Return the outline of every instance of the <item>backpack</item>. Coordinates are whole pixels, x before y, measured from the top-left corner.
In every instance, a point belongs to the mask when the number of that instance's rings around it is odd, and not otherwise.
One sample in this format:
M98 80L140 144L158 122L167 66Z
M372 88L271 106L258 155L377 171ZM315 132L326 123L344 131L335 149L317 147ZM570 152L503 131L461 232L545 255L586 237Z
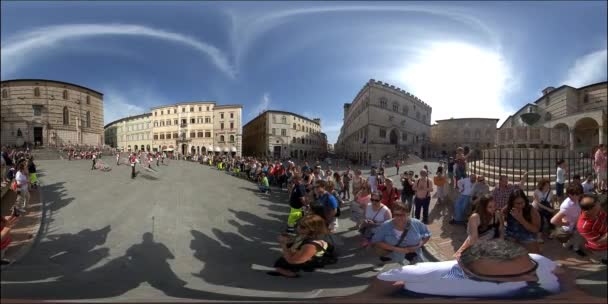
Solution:
M338 256L335 249L334 245L326 241L328 245L326 249L325 249L318 243L311 239L306 239L300 244L300 248L301 247L306 244L311 244L315 246L318 251L323 251L323 255L319 257L315 255L310 262L306 263L312 268L322 268L326 265L330 265L338 263Z

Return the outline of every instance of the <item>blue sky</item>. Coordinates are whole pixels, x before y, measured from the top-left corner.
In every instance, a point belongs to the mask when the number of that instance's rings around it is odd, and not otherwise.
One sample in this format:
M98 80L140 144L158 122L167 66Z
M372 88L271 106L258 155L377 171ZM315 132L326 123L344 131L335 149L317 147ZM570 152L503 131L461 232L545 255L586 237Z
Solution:
M351 101L366 81L372 78L393 84L414 94L433 107L432 121L454 117L488 117L504 119L523 105L538 98L543 87L564 85L581 86L607 80L607 1L477 2L150 2L1 2L1 80L21 78L44 78L76 83L105 93L105 123L125 116L141 113L156 105L195 100L212 100L222 104L244 104L243 124L265 109L284 110L322 119L322 126L332 144L337 138L342 121L343 103Z

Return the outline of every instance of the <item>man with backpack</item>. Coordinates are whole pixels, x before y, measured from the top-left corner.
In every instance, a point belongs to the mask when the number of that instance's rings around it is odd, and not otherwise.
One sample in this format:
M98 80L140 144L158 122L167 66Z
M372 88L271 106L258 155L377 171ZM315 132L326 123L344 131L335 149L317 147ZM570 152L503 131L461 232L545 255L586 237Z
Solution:
M316 199L310 206L313 213L318 215L324 218L328 227L331 233L335 228L336 217L338 206L338 200L330 193L326 190L327 186L327 182L323 180L319 180L315 182L314 192Z

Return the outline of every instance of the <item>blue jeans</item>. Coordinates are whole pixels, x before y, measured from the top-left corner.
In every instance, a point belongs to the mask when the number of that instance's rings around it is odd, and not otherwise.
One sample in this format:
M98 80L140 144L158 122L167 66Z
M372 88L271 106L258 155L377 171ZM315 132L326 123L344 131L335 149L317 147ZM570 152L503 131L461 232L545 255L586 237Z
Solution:
M461 194L456 202L454 212L454 220L456 221L463 222L465 221L464 217L466 216L466 211L468 210L471 198L470 195L463 195Z
M262 185L259 185L259 190L262 192L266 192L268 191L269 193L270 189L271 188Z
M401 201L411 208L412 206L414 196L412 195L408 195L404 193L406 192L402 192L401 197Z
M425 224L428 220L428 211L430 203L430 197L428 197L421 199L417 197L414 198L415 208L415 217L416 219L420 219L420 214L422 209L423 216L422 214L422 220Z

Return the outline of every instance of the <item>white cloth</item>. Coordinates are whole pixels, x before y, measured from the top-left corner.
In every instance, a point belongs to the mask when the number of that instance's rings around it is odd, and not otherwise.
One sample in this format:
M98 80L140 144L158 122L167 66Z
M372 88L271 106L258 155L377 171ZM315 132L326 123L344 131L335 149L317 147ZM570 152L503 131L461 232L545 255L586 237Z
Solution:
M377 182L377 178L374 176L369 176L368 179L368 183L372 192L376 192L378 191Z
M583 190L585 194L593 192L594 186L593 182L588 182L586 179L586 181L582 183Z
M386 215L389 210L386 206L382 205L380 210L376 211L373 210L372 204L373 203L369 202L366 208L365 217L366 220L370 220L374 222L375 223L383 223L385 220Z
M28 180L29 180L27 175L22 173L21 171L17 171L15 179L21 192L28 192Z
M469 177L461 179L458 182L458 188L462 195L465 195L470 196L472 192L473 185Z
M459 270L456 259L451 261L431 262L418 263L414 265L409 265L379 274L377 278L384 281L401 281L405 282L404 289L423 294L443 296L470 297L508 296L525 287L527 283L522 281L520 282L504 282L500 283L477 281L464 277L456 277L450 275L453 269ZM528 255L537 262L539 266L536 272L539 280L540 287L551 293L556 293L560 291L560 285L557 277L553 272L558 264L543 256L535 254Z
M563 168L559 167L557 169L557 173L556 182L562 184L566 183L565 182L565 170Z
M562 228L565 231L573 231L573 230L577 223L579 215L580 215L581 211L579 204L573 201L569 198L566 198L560 206L560 212L564 214L570 225L563 225Z

